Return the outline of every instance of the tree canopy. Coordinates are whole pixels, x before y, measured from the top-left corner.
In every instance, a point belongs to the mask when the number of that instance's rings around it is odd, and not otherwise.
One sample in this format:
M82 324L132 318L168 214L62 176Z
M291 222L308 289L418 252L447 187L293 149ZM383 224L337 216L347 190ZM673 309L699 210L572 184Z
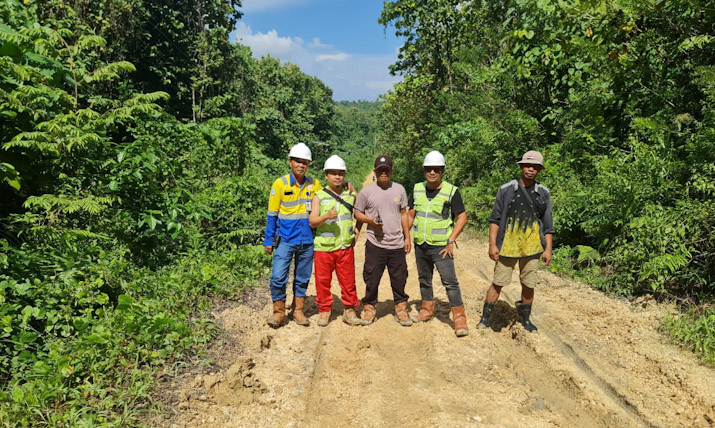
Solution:
M463 188L469 212L483 225L498 185L516 175L515 162L527 149L543 150L548 168L542 179L553 191L557 234L557 259L563 264L599 271L599 286L626 294L655 291L703 301L712 299L715 274L713 233L715 142L713 114L715 39L715 11L707 1L572 1L516 0L500 2L447 0L387 1L379 21L406 39L392 71L405 77L385 98L380 121L382 147L396 157L398 179L411 182L421 179L416 160L435 148L448 155L448 177Z

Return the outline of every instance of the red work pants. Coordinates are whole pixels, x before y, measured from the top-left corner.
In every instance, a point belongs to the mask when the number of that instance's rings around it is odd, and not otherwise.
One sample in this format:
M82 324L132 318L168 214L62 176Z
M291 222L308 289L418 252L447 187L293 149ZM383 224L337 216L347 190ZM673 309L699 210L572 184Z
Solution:
M353 248L346 249L327 252L314 251L315 274L316 292L317 296L316 301L319 312L326 312L331 310L333 300L331 289L332 274L335 270L341 290L341 300L346 307L357 307L360 303L357 297L356 288L354 254Z

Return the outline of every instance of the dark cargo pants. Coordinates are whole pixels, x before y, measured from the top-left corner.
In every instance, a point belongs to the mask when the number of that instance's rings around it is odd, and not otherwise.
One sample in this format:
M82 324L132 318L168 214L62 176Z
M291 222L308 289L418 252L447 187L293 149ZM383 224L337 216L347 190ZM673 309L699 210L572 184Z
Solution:
M378 289L385 267L387 267L390 278L393 295L394 303L397 304L408 300L409 296L404 291L408 274L406 255L404 248L392 249L387 249L381 248L367 241L365 249L365 262L363 272L363 276L366 286L365 296L362 300L363 304L367 304L376 305L378 296Z
M449 301L452 307L462 306L463 304L460 287L456 275L454 259L448 256L443 259L439 252L443 250L446 246L435 246L424 243L414 247L422 301L433 301L434 297L432 284L434 267L436 266L441 278L441 281L446 290Z

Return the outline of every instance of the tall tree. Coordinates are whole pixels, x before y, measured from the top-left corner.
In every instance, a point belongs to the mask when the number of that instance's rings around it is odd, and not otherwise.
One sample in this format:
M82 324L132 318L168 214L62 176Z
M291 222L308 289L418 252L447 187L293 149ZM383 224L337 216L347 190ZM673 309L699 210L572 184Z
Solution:
M164 91L170 95L168 110L179 117L196 121L203 121L209 100L218 93L224 92L225 85L240 77L234 74L237 56L228 40L228 35L242 15L239 9L241 0L192 0L170 1L163 0L148 2L137 0L73 0L66 2L55 0L41 0L40 9L43 19L66 19L87 25L98 35L108 41L108 46L101 54L104 61L128 61L137 66L129 89L143 92Z

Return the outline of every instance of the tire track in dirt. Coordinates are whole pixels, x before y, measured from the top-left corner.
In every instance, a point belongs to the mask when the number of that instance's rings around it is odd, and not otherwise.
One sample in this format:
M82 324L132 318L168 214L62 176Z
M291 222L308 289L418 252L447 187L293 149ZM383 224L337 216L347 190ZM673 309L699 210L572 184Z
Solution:
M498 340L495 351L500 355L496 359L508 359L507 369L499 374L504 377L515 376L528 386L529 402L516 410L528 413L535 409L541 412L545 408L561 417L552 421L558 426L613 426L616 421L618 426L636 426L625 413L613 409L614 405L605 397L601 396L589 386L588 378L567 358L556 350L552 343L545 339L544 332L548 326L540 323L536 303L533 319L540 327L539 333L531 334L522 329L517 320L517 314L511 302L518 300L520 289L516 280L509 287L505 287L500 300L496 305L491 329L477 330L480 339L495 335ZM494 265L486 256L486 246L477 244L484 249L482 255L477 257L478 263L465 266L459 272L461 278L467 279L471 284L478 282L477 287L464 287L464 294L476 303L474 312L480 314L479 303L483 303L483 298L490 283L491 271ZM590 403L604 403L607 413ZM476 242L467 242L463 246L470 246ZM537 290L537 301L540 294Z
M555 334L555 332L564 333L559 328L547 320L542 320L539 325L541 328L539 334L542 338L547 338L555 354L565 357L557 367L552 363L543 361L541 354L539 358L543 364L549 366L547 373L564 373L565 368L569 367L572 372L577 373L585 378L592 389L600 392L600 399L604 402L609 402L610 407L620 407L622 411L610 410L606 418L594 420L597 425L606 426L613 426L616 421L618 426L636 426L657 427L646 418L625 396L620 393L607 380L596 374L592 368L579 352L575 351L572 345L560 338L561 334ZM572 373L563 381L576 403L570 403L566 407L571 407L579 402L583 402L587 397L595 395L594 391L589 391L577 383ZM514 287L503 292L501 296L511 302L519 300L519 286L514 283ZM547 387L539 390L547 396L554 387L547 382ZM540 378L532 379L529 384L544 385ZM527 339L531 337L520 331L512 336L520 335Z
M532 320L541 328L537 335L529 335L517 326L511 326L515 338L525 340L537 358L550 367L546 372L562 376L576 400L599 416L599 424L606 426L711 426L715 408L715 381L713 369L699 366L691 354L663 342L664 338L656 330L658 321L665 313L665 308L652 304L645 307L634 307L622 301L615 301L580 284L567 281L541 271ZM460 272L460 278L471 275L482 280L490 276L484 268L493 269L493 262L488 263L486 243L474 242L481 250L471 252L479 260ZM512 302L519 299L520 289L516 275L510 287L503 289L501 300L511 303L501 306L516 320ZM539 393L548 393L554 383L549 381L542 383L533 378L530 382ZM487 280L480 293L482 300L488 286ZM671 372L671 379L660 375Z
M238 306L216 314L227 335L242 345L234 354L215 351L216 365L202 373L188 372L163 393L171 417L150 421L147 425L176 427L230 427L241 426L274 427L483 426L578 427L712 427L715 416L715 369L700 366L693 355L665 342L655 327L668 308L644 300L635 305L607 297L583 285L540 271L532 319L540 331L531 335L519 325L513 303L521 292L516 274L495 307L492 328L484 330L475 329L494 265L488 258L486 241L461 237L455 261L465 303L471 335L456 339L446 294L435 274L436 319L404 328L394 321L392 296L386 272L379 291L378 318L371 326L351 327L341 321L342 312L337 281L333 281L334 312L329 327L317 328L317 309L311 296L305 309L313 324L307 328L292 323L275 331L264 325L271 306L266 285L255 291L262 296L260 304ZM409 309L415 315L420 303L414 255L408 255L409 280L406 290L410 296ZM364 234L356 246L356 272L359 296L363 296L362 265L364 258ZM311 281L308 296L316 295Z

